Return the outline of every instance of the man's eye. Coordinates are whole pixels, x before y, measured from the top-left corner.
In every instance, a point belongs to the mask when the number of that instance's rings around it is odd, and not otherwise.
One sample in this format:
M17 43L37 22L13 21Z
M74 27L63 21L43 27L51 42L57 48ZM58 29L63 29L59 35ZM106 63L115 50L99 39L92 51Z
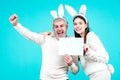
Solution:
M58 26L54 26L54 28L58 28Z
M63 27L63 25L60 26Z

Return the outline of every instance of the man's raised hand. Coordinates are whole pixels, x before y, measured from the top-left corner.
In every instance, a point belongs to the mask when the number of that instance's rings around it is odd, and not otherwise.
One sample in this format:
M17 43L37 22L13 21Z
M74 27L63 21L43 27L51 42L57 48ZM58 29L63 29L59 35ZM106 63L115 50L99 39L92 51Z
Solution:
M12 25L15 26L18 24L18 16L15 14L14 14L10 16L9 20Z

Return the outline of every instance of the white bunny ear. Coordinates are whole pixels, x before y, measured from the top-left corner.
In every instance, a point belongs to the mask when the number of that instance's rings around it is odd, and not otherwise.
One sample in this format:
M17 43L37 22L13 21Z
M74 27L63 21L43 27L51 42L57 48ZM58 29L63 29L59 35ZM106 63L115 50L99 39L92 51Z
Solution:
M86 14L86 12L87 8L85 4L83 4L80 8L79 13L85 16Z
M54 9L53 11L50 11L51 15L55 18L59 17L57 15L57 13Z
M60 18L61 16L61 19L64 15L64 9L62 4L60 4L58 8L58 14Z
M65 7L67 11L70 15L74 17L76 14L77 16L77 13L71 6L67 5L65 5Z

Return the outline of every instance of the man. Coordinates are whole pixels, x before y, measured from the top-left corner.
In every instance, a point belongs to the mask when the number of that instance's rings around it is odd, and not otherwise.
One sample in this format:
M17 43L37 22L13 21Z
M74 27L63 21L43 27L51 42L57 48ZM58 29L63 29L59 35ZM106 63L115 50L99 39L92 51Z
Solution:
M46 35L45 37L44 35L35 33L30 31L24 27L19 23L18 22L18 16L15 14L13 14L9 19L11 23L16 29L17 31L25 37L28 38L28 39L33 41L40 45L42 49L42 63L40 79L43 80L66 80L68 79L68 75L67 72L69 68L72 73L77 73L79 69L78 66L77 59L79 58L75 57L71 58L72 57L68 55L62 56L58 55L58 41L60 37L66 37L67 35L66 36L67 28L68 28L67 21L65 19L61 18L57 18L53 20L53 27L54 33L48 36Z

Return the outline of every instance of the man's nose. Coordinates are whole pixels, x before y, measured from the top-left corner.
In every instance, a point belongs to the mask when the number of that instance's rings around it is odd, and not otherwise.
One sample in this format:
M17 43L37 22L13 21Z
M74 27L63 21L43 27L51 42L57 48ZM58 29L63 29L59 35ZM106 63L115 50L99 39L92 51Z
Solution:
M58 30L61 30L63 28L59 27L58 26Z

